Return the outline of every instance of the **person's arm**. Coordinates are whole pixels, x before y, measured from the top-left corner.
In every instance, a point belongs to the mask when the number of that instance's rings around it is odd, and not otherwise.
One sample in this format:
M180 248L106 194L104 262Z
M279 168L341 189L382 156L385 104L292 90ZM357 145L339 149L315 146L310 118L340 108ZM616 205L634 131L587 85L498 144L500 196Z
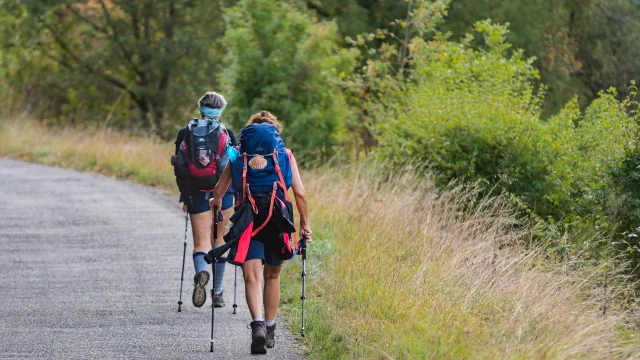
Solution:
M175 147L174 157L172 157L172 164L174 167L174 174L176 177L176 182L178 186L180 194L179 203L183 203L183 210L186 214L187 210L185 191L185 183L184 185L185 179L181 178L176 170L176 165L173 161L177 161L177 157L180 150L180 145L184 139L184 135L187 128L181 128L178 132L176 139L174 143Z
M238 142L236 137L234 133L234 132L227 128L228 136L229 134L230 145L235 147L236 146L238 145Z
M297 165L294 161L291 165L292 175L292 185L291 187L293 191L296 203L297 208L300 216L300 234L305 237L310 241L312 233L308 220L308 204L306 194Z
M211 208L216 207L221 210L222 202L222 198L229 187L232 181L232 172L231 163L227 163L219 180L215 187L213 194L213 197L209 200Z

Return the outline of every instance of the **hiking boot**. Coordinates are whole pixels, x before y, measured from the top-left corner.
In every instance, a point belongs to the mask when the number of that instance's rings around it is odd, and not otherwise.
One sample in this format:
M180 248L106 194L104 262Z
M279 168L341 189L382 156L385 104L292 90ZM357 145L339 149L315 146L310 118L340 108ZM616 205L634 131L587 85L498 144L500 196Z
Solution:
M273 348L275 345L275 335L276 325L275 323L271 326L266 326L266 347L269 348Z
M195 285L194 290L192 296L192 302L195 307L201 307L205 304L207 296L206 286L209 280L210 274L206 271L201 271L194 276L194 281Z
M223 296L223 292L222 290L219 294L215 294L214 292L213 299L213 306L217 308L221 308L225 306L225 302Z
M267 352L265 347L266 337L266 321L252 321L249 326L252 331L251 354L266 354Z

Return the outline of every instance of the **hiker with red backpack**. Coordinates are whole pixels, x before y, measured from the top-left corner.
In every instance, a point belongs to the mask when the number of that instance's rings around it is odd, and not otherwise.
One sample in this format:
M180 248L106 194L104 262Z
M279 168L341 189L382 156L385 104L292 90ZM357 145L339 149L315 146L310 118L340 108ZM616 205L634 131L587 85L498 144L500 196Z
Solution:
M226 243L223 247L213 250L205 258L208 262L213 261L229 248L228 262L241 266L244 274L246 299L253 320L250 325L252 331L251 354L266 354L266 348L272 348L275 344L275 318L280 298L280 271L284 260L289 260L295 255L297 248L293 215L293 206L289 198L288 189L292 188L300 217L299 234L310 242L312 233L308 220L308 212L306 195L294 156L290 150L285 148L280 135L282 128L276 117L265 110L252 116L241 134L237 157L226 166L210 200L210 207L221 207L224 201L224 191L231 183L239 196L235 213L231 219L233 225L224 239ZM261 288L264 279L264 296ZM262 310L263 304L265 311L264 318Z
M179 131L175 142L176 146L175 155L172 161L180 193L180 202L183 202L183 211L190 216L194 242L193 261L196 273L194 277L194 290L192 296L193 306L202 307L206 301L206 286L210 277L204 257L210 249L223 245L223 231L218 231L218 239L212 239L212 214L208 201L229 159L227 151L238 143L234 135L219 119L226 105L226 100L222 95L215 92L207 92L197 102L202 117L191 120L188 125ZM221 307L225 305L223 297L222 282L227 258L219 257L216 263L213 297L212 301L215 307ZM234 195L232 189L228 186L222 189L221 207L224 219L220 228L225 230L232 210Z

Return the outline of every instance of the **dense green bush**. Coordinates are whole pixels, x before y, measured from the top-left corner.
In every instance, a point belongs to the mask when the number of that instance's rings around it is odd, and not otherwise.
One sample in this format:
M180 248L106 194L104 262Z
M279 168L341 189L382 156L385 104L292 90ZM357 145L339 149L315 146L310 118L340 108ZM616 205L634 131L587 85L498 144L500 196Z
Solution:
M380 144L377 155L399 165L408 162L429 162L439 174L440 183L445 184L454 178L481 179L490 184L501 182L516 191L522 183L543 182L549 172L542 155L537 150L540 124L539 115L540 97L534 94L531 81L538 73L519 52L509 58L505 54L508 44L504 43L500 33L505 29L487 24L480 25L479 30L491 38L489 47L483 51L473 50L470 43L462 44L447 41L415 42L418 50L413 62L415 82L404 89L404 100L396 106L388 106L387 120L378 129ZM529 187L529 196L542 197L538 193L548 191L543 187L535 188Z
M620 168L616 169L614 173L615 189L619 195L617 203L618 207L613 214L620 223L618 231L619 236L613 244L615 248L623 252L630 258L635 260L631 265L636 273L640 273L640 157L639 148L637 147L630 152Z
M520 51L508 52L509 44L505 42L506 27L484 22L477 24L476 31L484 37L485 47L474 51L473 36L461 43L446 41L414 41L416 52L413 62L414 81L401 89L403 101L386 105L385 120L376 130L380 142L376 156L396 165L428 163L435 170L440 184L444 185L455 178L484 183L487 189L504 189L514 195L531 212L542 219L576 224L596 230L610 229L615 221L614 171L619 168L634 144L637 127L634 117L627 111L631 101L618 101L614 90L602 93L582 114L575 100L568 103L560 113L546 120L540 117L540 105L544 94L533 86L538 73Z

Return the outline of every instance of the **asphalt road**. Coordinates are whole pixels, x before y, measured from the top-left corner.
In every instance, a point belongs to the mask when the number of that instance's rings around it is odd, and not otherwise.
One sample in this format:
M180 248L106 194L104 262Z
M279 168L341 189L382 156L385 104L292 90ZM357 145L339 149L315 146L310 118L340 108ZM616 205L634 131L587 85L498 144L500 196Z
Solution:
M238 315L232 315L234 266L227 266L224 285L227 307L216 310L215 353L209 353L211 311L209 298L205 307L196 308L190 303L194 271L190 255L193 243L189 232L182 313L177 312L184 233L184 215L174 200L153 189L96 175L0 159L0 359L35 358L86 358L257 359L301 359L295 340L279 321L275 347L265 355L250 355L250 331L246 327L251 320L245 301L240 268L238 272Z

